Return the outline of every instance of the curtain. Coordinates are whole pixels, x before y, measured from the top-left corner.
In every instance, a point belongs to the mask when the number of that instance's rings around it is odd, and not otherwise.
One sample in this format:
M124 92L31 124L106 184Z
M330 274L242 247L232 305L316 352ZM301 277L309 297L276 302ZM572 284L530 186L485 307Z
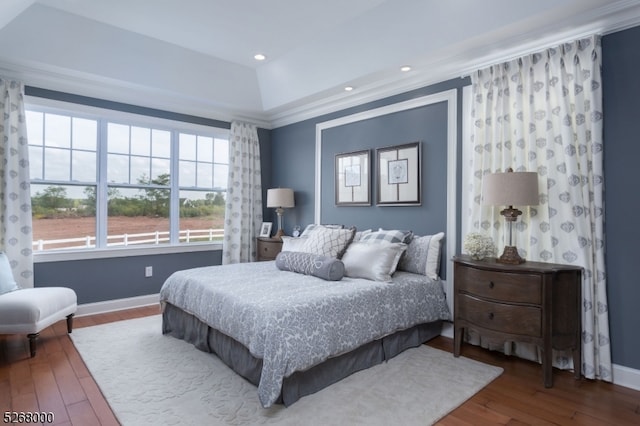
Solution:
M260 154L260 149L257 131L257 126L233 121L231 125L229 163L228 186L226 202L223 249L223 264L255 261L256 249L256 241L262 221L262 196Z
M10 262L15 280L21 288L33 287L32 225L27 133L26 128L24 102L24 85L20 82L7 79L0 77L0 88L2 92L2 102L0 106L2 117L0 124L0 201L0 250L5 252Z
M500 208L481 205L482 177L489 172L505 172L509 166L515 171L538 171L540 202L538 206L520 208L524 212L513 230L521 256L528 260L577 265L584 267L582 289L582 339L583 359L582 372L585 377L612 381L604 250L603 124L600 36L593 36L476 71L472 77L472 127L471 136L473 182L467 187L470 207L468 230L491 236L498 245L498 253L502 252L505 229L503 218L499 214ZM510 342L500 349L529 359L540 360L540 349L529 345ZM554 366L566 369L574 368L570 353L554 352ZM469 338L486 346L476 335Z

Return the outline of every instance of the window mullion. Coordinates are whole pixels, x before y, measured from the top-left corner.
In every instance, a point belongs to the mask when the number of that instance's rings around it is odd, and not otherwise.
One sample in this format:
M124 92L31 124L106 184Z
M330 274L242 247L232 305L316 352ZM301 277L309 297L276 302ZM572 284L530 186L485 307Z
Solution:
M98 174L97 178L96 199L96 247L101 248L107 247L107 231L108 209L107 165L107 134L108 136L107 120L99 119L99 131L97 148Z
M171 132L170 155L170 215L170 240L171 244L178 244L180 235L179 210L180 195L178 178L179 174L179 143L178 145L179 132L175 130Z

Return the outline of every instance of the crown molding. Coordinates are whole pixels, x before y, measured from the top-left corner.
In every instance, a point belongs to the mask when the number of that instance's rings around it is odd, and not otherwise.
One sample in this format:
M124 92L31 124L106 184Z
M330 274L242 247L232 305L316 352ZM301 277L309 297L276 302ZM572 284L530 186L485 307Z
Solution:
M317 100L271 112L268 118L274 128L280 127L354 107L370 102L410 91L455 78L467 76L477 70L564 43L593 35L605 35L631 28L640 25L640 3L635 0L629 0L610 4L560 23L554 23L554 28L540 27L533 31L516 35L504 33L501 37L497 37L501 42L492 41L484 43L476 39L470 40L440 58L417 65L411 76L397 75L378 80L366 86L362 86L347 94L340 88L336 88L332 94ZM557 27L569 28L558 32Z

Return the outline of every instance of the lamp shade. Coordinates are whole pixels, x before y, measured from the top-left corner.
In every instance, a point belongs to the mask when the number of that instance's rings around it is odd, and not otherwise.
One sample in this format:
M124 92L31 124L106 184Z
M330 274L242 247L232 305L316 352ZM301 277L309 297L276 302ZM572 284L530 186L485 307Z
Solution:
M267 194L267 208L290 208L294 207L294 193L292 189L288 188L276 188L272 189L268 189Z
M535 172L516 172L508 171L504 173L496 173L488 174L483 177L482 197L482 201L484 205L522 206L535 205L539 204L538 181L538 174Z

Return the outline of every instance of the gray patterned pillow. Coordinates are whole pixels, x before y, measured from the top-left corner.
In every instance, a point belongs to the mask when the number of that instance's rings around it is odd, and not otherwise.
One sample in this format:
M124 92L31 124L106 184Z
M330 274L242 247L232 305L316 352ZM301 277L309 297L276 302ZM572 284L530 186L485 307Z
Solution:
M298 250L302 252L312 253L317 255L321 255L340 259L344 253L347 247L353 239L355 232L355 228L343 229L335 229L323 227L318 227L309 233L305 242Z
M443 231L434 235L419 236L415 236L408 245L406 251L400 260L397 269L400 270L425 275L431 279L438 279L439 271L441 244L444 235Z
M282 251L276 256L276 266L281 270L294 272L317 277L325 280L334 281L338 281L342 279L344 275L345 269L343 262L337 259L324 256L320 256L310 253Z
M411 231L391 230L383 230L381 227L379 230L363 234L359 241L364 242L373 243L383 241L393 243L409 243L413 237L413 233Z

